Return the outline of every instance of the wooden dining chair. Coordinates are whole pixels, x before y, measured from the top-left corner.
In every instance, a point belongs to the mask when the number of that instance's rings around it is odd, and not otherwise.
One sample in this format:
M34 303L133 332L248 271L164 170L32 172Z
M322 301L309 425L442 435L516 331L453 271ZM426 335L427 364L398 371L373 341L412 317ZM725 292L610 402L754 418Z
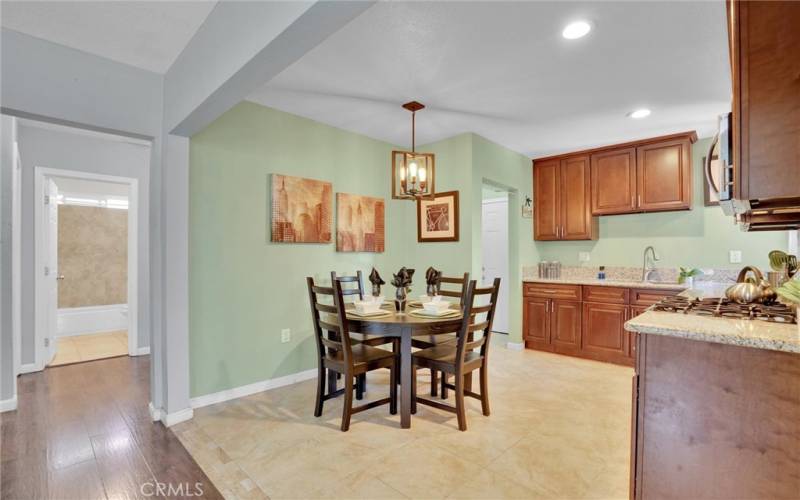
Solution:
M331 287L315 286L313 278L308 277L307 282L318 355L318 381L314 414L316 418L322 415L324 402L332 398L344 395L341 431L348 431L352 414L389 403L391 415L397 413L397 388L398 366L395 353L363 344L352 344L350 334L341 285L340 281L334 280ZM389 397L377 400L357 407L353 407L354 380L361 375L380 368L388 368L390 372ZM326 378L328 369L343 375L345 387L325 394L327 385ZM328 296L332 298L332 304L326 304L320 301L320 296ZM337 335L332 339L326 336L327 331Z
M462 277L447 277L441 276L440 281L441 285L456 285L442 290L440 286L439 295L459 299L459 305L463 306L464 298L469 280L470 272L465 272ZM440 344L450 342L455 342L455 336L447 333L439 335L432 335L426 338L416 338L412 339L412 346L416 348L423 349L433 347ZM439 382L438 374L435 370L431 369L430 374L431 384L430 395L433 397L437 396L437 389Z
M464 312L456 342L439 345L415 352L412 356L412 413L416 412L417 403L423 404L455 413L457 417L459 430L463 431L467 429L464 397L468 396L480 400L483 414L488 417L490 413L488 390L488 354L491 338L492 325L495 313L501 278L495 278L492 287L478 288L474 280L469 283L464 303ZM454 384L449 384L444 377L441 386L453 389L455 393L455 407L440 402L419 397L416 390L416 372L417 368L427 368L454 375ZM466 379L474 370L479 370L480 377L480 394L476 393L466 387ZM476 298L489 295L488 304L475 305ZM473 333L481 333L480 338L473 340ZM485 319L479 321L479 316Z
M363 300L365 296L362 271L358 270L355 275L349 276L338 276L335 270L331 272L331 283L338 281L342 285L342 292L343 296L357 296L359 300ZM351 339L352 341L374 347L389 344L393 345L393 351L397 352L397 339L393 338L377 336L372 336L357 332L351 332ZM356 390L356 398L359 400L363 399L363 394L366 393L366 374L362 374L357 381Z

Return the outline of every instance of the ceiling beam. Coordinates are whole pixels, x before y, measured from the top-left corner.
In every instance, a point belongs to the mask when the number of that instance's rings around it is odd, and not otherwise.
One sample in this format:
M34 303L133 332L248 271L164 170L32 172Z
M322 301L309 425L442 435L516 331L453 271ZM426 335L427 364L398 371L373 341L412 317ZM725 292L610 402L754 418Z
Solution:
M188 137L202 130L215 119L267 82L375 3L371 1L321 1L317 2L219 2L201 27L165 75L164 90L164 121L165 131L172 134Z

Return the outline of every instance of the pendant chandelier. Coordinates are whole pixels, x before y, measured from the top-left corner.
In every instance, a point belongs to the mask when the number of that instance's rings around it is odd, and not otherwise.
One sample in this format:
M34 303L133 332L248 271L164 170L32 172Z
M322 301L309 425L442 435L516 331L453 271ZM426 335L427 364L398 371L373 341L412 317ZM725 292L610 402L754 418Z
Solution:
M420 153L415 151L415 113L426 107L421 103L413 101L402 105L404 109L411 111L412 115L412 144L411 151L392 151L392 198L414 200L423 198L428 199L434 199L435 164L433 153Z

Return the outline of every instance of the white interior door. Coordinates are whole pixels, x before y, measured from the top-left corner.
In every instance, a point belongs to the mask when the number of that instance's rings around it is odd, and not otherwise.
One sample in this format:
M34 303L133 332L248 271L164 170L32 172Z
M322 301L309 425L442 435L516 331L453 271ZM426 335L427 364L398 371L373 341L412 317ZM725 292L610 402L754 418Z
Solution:
M45 279L47 290L47 306L46 351L46 365L51 362L56 352L56 340L58 313L58 286L59 282L58 259L58 187L52 179L46 178L46 195L48 196L45 213L46 261L47 270Z
M484 200L482 207L482 242L483 270L481 279L484 285L490 285L496 276L501 278L501 284L493 327L493 331L508 333L509 329L509 270L508 199L500 199L498 200Z

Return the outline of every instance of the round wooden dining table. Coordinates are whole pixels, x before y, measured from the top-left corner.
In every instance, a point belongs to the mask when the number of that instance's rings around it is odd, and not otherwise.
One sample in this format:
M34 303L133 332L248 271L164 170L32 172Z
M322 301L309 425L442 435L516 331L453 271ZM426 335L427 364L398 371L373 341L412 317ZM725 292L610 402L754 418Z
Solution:
M382 308L388 311L391 306L391 315L379 317L361 317L350 314L346 314L350 331L364 334L374 337L399 338L400 372L400 411L402 428L410 428L411 423L412 337L431 336L457 332L461 324L462 314L445 318L425 318L409 314L412 309L408 306L406 312L395 312L393 303L389 303ZM327 379L331 389L336 391L336 373L329 372ZM348 303L347 309L352 310L354 306ZM453 304L454 309L458 304Z

